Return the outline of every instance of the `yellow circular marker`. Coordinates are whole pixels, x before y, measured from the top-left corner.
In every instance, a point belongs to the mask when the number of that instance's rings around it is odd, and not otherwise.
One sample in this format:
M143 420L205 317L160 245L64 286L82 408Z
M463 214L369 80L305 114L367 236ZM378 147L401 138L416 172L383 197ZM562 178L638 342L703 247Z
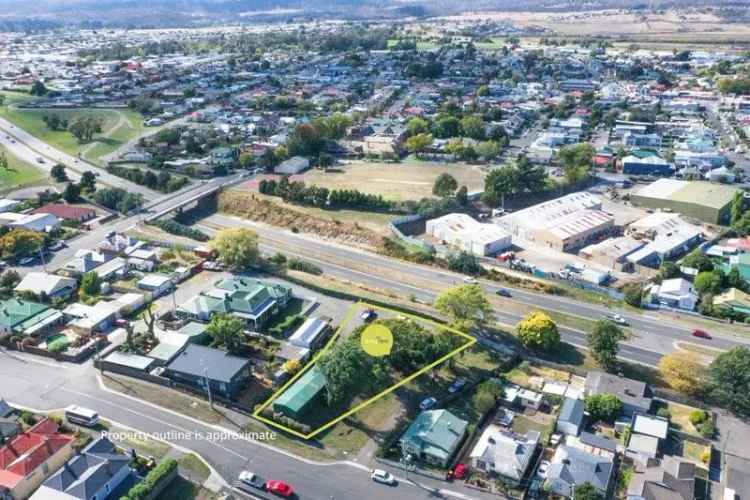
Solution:
M361 333L361 345L363 350L368 354L374 357L381 357L390 354L393 344L393 336L389 328L381 324L371 324Z

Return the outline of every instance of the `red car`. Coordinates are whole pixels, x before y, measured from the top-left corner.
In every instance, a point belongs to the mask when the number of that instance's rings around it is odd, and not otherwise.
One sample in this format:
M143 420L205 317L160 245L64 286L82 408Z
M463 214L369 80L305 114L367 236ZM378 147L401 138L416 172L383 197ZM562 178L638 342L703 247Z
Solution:
M695 329L692 333L692 336L699 338L708 339L712 339L711 335L704 331L699 329Z
M460 463L455 466L453 473L454 478L457 479L463 479L467 476L468 470L468 466Z
M288 484L282 481L274 480L270 480L265 483L266 490L276 495L287 498L292 497L294 493L293 488Z

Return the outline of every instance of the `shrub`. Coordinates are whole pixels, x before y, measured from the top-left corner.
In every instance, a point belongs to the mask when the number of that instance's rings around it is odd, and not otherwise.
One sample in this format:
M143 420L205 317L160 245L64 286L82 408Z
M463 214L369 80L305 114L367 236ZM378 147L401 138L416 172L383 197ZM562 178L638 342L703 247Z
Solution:
M708 421L702 423L697 426L697 428L702 437L706 439L712 439L715 434L715 424L710 420L706 420Z
M121 500L141 500L147 498L156 487L178 467L178 462L173 459L168 459L163 461L147 474L143 481L134 486Z
M689 415L689 419L690 423L697 427L700 424L704 422L708 419L708 413L703 410L693 410Z
M710 449L707 449L702 452L700 457L701 461L705 464L709 463L711 457L711 453Z
M208 235L201 231L192 227L185 225L173 220L165 219L167 220L157 220L150 223L168 233L193 239L197 241L204 242L210 239Z
M660 407L657 412L657 415L660 417L669 419L670 417L671 419L671 414L668 408L669 407L663 406L665 407Z
M311 263L295 258L291 258L288 262L288 269L295 270L318 276L323 274L323 270L319 267Z

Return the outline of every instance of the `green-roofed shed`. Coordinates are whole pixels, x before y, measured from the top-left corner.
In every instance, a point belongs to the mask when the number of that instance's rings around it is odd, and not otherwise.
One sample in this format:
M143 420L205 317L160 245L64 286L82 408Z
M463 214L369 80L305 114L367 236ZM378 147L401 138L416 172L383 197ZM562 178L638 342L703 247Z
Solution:
M274 410L296 420L301 419L304 414L317 397L321 394L326 385L326 381L325 377L318 367L314 366L305 373L275 400L273 404Z

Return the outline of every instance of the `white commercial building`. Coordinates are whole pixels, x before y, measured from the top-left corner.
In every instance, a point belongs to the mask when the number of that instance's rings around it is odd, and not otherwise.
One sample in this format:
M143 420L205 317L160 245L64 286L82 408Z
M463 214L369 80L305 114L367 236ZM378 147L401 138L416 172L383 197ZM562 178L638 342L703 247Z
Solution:
M482 224L466 214L454 213L436 219L428 220L426 224L426 233L436 238L469 253L480 256L492 255L502 251L511 245L511 236L505 231L494 224Z
M698 295L690 282L682 278L675 278L662 281L659 285L652 285L648 292L651 303L659 304L674 308L692 311L698 301Z
M294 175L300 173L309 168L310 164L309 160L300 156L295 156L284 161L274 168L274 172L278 174Z
M514 243L521 246L529 245L561 251L569 251L586 246L596 241L599 236L610 231L614 224L613 216L601 210L601 199L587 192L578 192L523 209L500 218L497 223L501 228L510 233Z
M40 213L27 215L10 212L0 213L0 226L6 225L10 228L21 228L39 232L49 232L60 227L60 221L54 214Z

